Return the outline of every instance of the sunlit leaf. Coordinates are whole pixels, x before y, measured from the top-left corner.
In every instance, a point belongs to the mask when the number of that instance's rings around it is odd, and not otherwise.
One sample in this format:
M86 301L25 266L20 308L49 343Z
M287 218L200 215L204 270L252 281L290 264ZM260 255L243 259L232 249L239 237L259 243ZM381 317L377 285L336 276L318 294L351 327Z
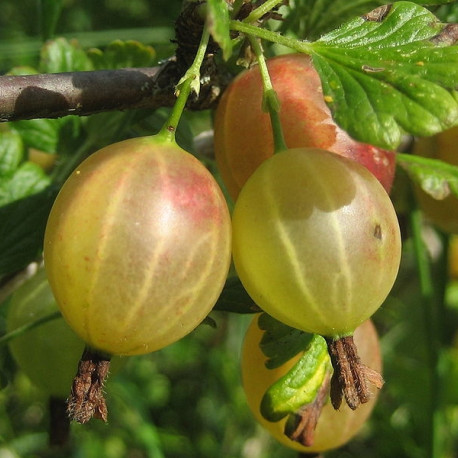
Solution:
M458 166L451 165L441 160L422 157L415 155L402 154L397 153L397 162L408 174L411 179L416 183L428 194L437 200L441 200L452 194L458 197Z
M356 139L390 149L398 147L404 131L421 136L432 135L458 124L458 46L454 45L453 34L457 32L455 26L440 23L429 10L410 2L398 2L378 9L355 19L311 44L313 61L322 79L324 96L330 107L337 123Z

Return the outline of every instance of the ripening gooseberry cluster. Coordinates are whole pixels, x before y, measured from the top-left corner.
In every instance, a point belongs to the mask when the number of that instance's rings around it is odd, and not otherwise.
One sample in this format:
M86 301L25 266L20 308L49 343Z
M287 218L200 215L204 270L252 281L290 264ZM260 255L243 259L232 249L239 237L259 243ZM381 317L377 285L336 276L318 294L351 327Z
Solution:
M227 277L232 253L236 271L250 296L266 312L289 326L333 340L348 337L378 309L392 288L399 267L401 244L397 218L388 194L394 177L394 153L354 141L334 123L323 98L319 79L308 56L294 54L271 59L267 66L280 102L280 117L288 150L275 154L270 118L262 109L262 81L257 67L241 73L224 93L216 112L214 130L216 160L223 179L236 205L231 219L223 193L209 171L195 157L161 136L142 137L112 144L91 155L76 168L62 188L49 215L44 244L45 267L50 286L66 322L89 347L111 355L135 355L159 350L188 334L205 318L217 301ZM254 324L245 339L244 361L255 358L257 364L244 364L243 376L250 405L257 411L250 397L257 390L250 387L263 371L256 338L250 337ZM275 373L269 371L262 381L267 382Z

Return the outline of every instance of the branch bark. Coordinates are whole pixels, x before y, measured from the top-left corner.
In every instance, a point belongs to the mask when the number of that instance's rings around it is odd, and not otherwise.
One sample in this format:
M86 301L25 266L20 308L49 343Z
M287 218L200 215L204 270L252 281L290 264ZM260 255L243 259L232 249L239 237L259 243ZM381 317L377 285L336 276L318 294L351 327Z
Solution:
M160 107L172 106L176 99L174 94L175 86L183 74L192 63L199 45L204 23L200 9L205 2L195 0L186 3L175 24L177 46L174 57L167 60L163 65L150 68L128 68L124 69L17 76L0 76L0 122L40 118L55 118L71 115L83 116L108 111L142 108L156 109ZM218 47L212 40L201 68L201 85L199 97L190 97L187 107L199 111L214 106L232 76L218 70L214 57Z
M174 101L173 87L170 83L170 78L161 78L167 71L167 66L148 68L135 68L115 70L109 70L16 76L0 76L0 122L38 118L55 118L70 115L88 115L103 111L120 110L138 108L155 108L172 105Z
M122 110L140 108L148 108L155 109L166 106L172 106L175 100L174 87L181 75L175 61L171 59L161 66L149 68L129 68L125 69L16 76L0 76L0 122L39 118L55 118L71 115L88 115L104 111ZM211 77L205 79L199 99L192 99L189 106L194 109L205 109L214 105L224 85L213 68L209 72ZM207 67L214 67L208 60Z

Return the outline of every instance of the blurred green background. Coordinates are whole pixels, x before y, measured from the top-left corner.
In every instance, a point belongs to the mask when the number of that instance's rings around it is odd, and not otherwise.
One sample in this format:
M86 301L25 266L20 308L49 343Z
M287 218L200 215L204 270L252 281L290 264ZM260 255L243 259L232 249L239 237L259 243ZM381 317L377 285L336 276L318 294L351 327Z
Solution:
M71 425L71 441L64 450L49 448L48 443L49 414L46 399L16 366L6 346L0 346L0 458L33 457L182 458L271 458L292 458L298 455L276 443L253 420L246 404L240 380L239 355L244 333L251 316L222 312L213 312L216 328L205 324L181 341L153 354L129 358L123 370L110 379L106 388L109 416L108 425L94 419L86 425ZM458 354L454 346L458 304L458 282L448 276L447 238L430 229L430 246L438 247L432 268L434 280L441 294L434 304L423 300L405 206L403 200L403 177L399 176L393 197L401 196L397 202L406 238L400 276L390 296L374 317L381 339L384 356L384 375L386 382L371 420L357 438L339 450L328 453L328 457L427 458L432 440L440 442L444 458L453 458L458 447ZM117 39L136 40L154 47L160 59L174 54L172 44L174 21L182 6L178 0L68 0L62 2L62 10L55 29L58 36L77 39L83 48L103 47ZM18 65L37 67L46 27L41 7L52 2L32 0L2 0L0 19L0 74ZM184 137L197 133L210 123L210 112L194 116L188 113L182 131ZM0 308L0 330L5 333L6 299ZM438 373L447 383L437 385Z

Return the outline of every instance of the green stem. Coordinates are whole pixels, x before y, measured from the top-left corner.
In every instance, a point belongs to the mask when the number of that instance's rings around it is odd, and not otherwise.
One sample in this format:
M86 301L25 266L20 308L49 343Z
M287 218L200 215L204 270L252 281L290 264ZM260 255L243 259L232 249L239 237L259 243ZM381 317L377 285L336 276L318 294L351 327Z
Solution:
M256 21L270 11L276 6L284 0L267 0L267 1L254 10L245 18L243 22L250 23Z
M26 332L47 322L61 317L61 313L58 311L54 312L39 318L29 323L27 323L19 327L14 330L7 333L0 337L0 345L6 344L15 338L18 337Z
M274 152L276 153L288 149L284 138L280 117L279 115L280 105L277 95L272 85L266 62L263 53L262 48L258 40L254 36L249 36L250 43L258 62L263 84L263 109L269 112L272 128L274 140Z
M207 27L205 25L197 53L192 64L178 83L176 87L176 91L177 99L173 107L168 119L164 124L160 131L157 135L162 136L165 141L175 142L176 131L191 91L194 90L198 95L200 87L200 68L205 57L210 35Z
M244 33L250 36L253 36L291 48L298 52L308 54L312 54L312 46L310 42L304 41L299 41L295 38L291 38L272 31L239 21L233 20L230 23L230 29Z
M430 395L430 411L428 417L430 421L430 435L428 439L428 451L427 456L434 458L439 458L443 456L443 443L444 418L441 406L441 391L440 362L442 334L439 315L440 311L437 303L430 261L427 249L423 240L422 234L421 213L419 209L415 208L410 215L410 223L413 234L413 240L417 266L418 271L424 311L426 338L426 343L428 350L428 367L431 386Z

